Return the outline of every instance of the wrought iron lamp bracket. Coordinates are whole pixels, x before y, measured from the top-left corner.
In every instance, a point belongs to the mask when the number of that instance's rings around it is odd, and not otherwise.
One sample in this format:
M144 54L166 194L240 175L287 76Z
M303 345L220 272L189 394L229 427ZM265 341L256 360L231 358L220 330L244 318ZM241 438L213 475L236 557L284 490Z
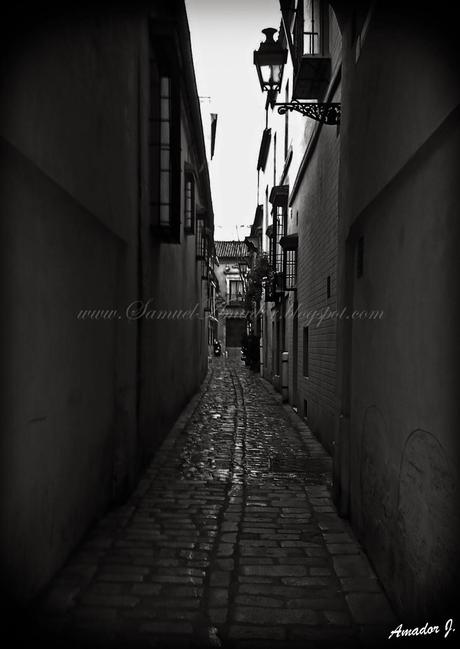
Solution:
M324 102L312 103L308 102L306 103L295 100L288 103L274 103L278 108L278 112L283 115L288 111L295 111L299 112L305 116L327 125L336 125L340 124L341 110L341 103L328 103Z

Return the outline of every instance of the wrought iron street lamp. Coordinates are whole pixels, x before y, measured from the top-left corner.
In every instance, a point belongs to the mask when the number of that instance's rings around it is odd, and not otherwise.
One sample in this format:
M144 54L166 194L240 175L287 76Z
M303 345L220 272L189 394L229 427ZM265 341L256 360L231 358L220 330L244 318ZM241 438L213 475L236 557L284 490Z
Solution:
M273 28L267 28L261 31L266 35L266 40L261 43L259 49L254 52L254 63L256 67L262 91L273 92L280 92L284 67L287 60L287 50L283 48L279 41L275 41L273 37L277 30Z
M261 31L266 35L266 40L261 43L259 49L254 52L254 60L262 92L268 92L269 103L278 107L278 112L283 115L288 111L296 111L319 122L330 125L336 125L340 123L341 109L341 104L333 102L301 101L296 99L291 102L278 103L272 100L281 89L284 66L287 61L287 49L283 48L279 40L274 40L273 35L277 30L273 28L267 28Z

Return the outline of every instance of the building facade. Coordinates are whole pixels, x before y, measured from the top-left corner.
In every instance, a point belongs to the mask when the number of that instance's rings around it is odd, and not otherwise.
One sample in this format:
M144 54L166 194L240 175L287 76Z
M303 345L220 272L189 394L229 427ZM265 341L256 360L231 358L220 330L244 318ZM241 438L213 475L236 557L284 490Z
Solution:
M123 500L189 398L197 391L207 369L210 257L212 253L213 215L206 155L185 8L182 0L73 8L69 11L41 6L39 12L11 13L8 38L2 39L1 110L2 235L4 271L4 302L10 305L3 324L5 401L2 459L2 579L4 588L21 601L32 596L50 579L85 532L89 524L113 502Z
M241 347L241 339L245 335L247 327L245 304L245 289L247 270L247 248L244 242L236 241L215 241L215 247L218 264L215 270L217 281L219 286L218 305L218 338L224 349L232 355L239 354Z
M454 435L455 371L458 347L452 325L454 280L457 268L457 235L456 212L460 197L456 180L459 158L459 115L458 52L452 27L455 19L446 4L435 16L427 3L370 2L281 0L278 42L288 53L280 91L267 97L267 127L262 136L258 165L259 181L265 190L265 252L269 255L271 272L267 276L266 312L263 322L264 373L305 420L334 459L334 498L342 514L349 517L401 619L421 620L452 603L458 570L454 540L459 530L457 473L458 443ZM283 118L270 109L276 103L300 101L342 105L339 124L321 124L287 109ZM283 378L282 365L287 359L289 370Z
M458 48L452 27L454 20L451 9L444 2L438 14L425 2L409 7L397 2L332 3L342 30L342 104L338 246L338 309L359 313L382 312L383 318L342 319L338 323L338 408L336 470L337 501L357 530L384 585L400 614L421 621L456 600L454 585L458 579L456 543L458 532L458 442L455 435L456 335L452 327L454 278L456 274L458 233L457 216L460 195L457 181L460 145L459 119Z
M281 116L273 102L286 102L292 99L334 102L340 102L341 34L334 13L327 3L313 2L282 2L279 41L289 52L280 92L267 100L267 127L262 135L258 165L260 185L265 189L266 248L273 274L266 291L266 318L264 336L264 373L283 391L285 397L307 421L327 450L332 453L335 427L336 355L336 319L327 315L336 311L336 280L339 158L340 130L338 126L326 125L290 111ZM287 374L282 380L281 369L284 362Z

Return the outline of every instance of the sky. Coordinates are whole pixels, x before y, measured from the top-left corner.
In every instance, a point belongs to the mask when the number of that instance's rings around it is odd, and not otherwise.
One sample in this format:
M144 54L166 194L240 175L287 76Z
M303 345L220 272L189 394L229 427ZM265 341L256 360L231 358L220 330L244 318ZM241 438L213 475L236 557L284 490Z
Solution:
M279 0L185 0L191 36L193 57L204 128L206 137L210 130L209 113L218 113L215 151L210 167L210 172L215 222L215 240L243 240L249 233L257 205L257 162L262 132L265 126L265 108L266 94L261 92L253 59L253 52L265 38L261 31L266 27L279 28L280 18Z

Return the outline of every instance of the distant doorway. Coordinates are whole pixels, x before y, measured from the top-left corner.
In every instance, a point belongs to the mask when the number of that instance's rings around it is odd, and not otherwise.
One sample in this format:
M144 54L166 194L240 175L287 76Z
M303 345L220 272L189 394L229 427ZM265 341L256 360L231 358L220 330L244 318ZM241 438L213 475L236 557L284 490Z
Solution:
M246 332L246 320L239 318L226 318L226 339L225 343L227 348L230 347L241 347L241 340Z

